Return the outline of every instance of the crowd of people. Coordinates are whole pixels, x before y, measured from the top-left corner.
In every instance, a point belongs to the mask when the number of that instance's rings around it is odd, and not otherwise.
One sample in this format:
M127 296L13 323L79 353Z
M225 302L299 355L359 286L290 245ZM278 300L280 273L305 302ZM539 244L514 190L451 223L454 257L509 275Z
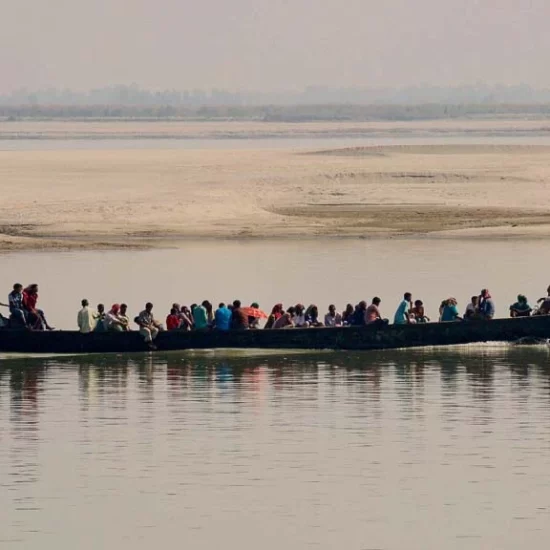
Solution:
M381 298L374 297L369 306L365 300L356 305L348 304L342 313L338 312L334 304L329 305L327 312L322 317L317 306L311 303L307 308L301 303L285 309L281 303L276 304L269 315L265 314L256 302L244 308L238 299L229 304L221 303L216 308L207 300L189 307L174 302L164 324L153 316L153 303L147 303L144 310L131 320L126 303L113 304L107 312L103 304L98 304L95 310L91 308L87 299L82 300L77 319L79 331L84 334L95 332L123 332L131 330L133 320L146 343L154 347L153 341L161 330L178 330L182 331L215 329L220 331L257 329L261 328L261 320L266 319L264 329L278 329L375 325L387 325L390 321L383 317L380 310ZM8 296L8 304L0 304L10 308L9 326L34 330L54 330L47 322L44 311L38 308L38 284L32 284L24 288L17 282ZM495 305L488 289L484 289L472 298L461 317L456 298L450 297L440 303L438 322L493 320L495 313ZM407 291L399 304L393 318L393 324L429 323L430 319L426 314L422 299L413 301L412 294ZM520 317L550 314L550 285L547 290L547 296L538 300L536 307L532 308L524 295L519 295L509 309L511 317Z

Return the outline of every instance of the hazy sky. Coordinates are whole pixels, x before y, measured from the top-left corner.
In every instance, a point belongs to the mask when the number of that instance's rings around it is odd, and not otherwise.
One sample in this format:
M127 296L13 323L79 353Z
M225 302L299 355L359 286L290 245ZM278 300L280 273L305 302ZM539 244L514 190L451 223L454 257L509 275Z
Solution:
M505 84L524 82L537 86L550 86L550 0L0 0L2 27L0 34L0 93L19 88L68 87L81 90L105 85L134 83L147 88L219 88L263 90L302 88L307 85L397 86L422 83L450 85L482 81Z

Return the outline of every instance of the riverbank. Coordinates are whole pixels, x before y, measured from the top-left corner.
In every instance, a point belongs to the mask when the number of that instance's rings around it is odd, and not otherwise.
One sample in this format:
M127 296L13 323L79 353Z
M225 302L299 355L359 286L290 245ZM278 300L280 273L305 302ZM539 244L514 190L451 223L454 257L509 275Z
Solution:
M0 178L3 187L0 208L0 250L146 248L173 246L190 239L410 238L547 238L550 234L550 145L409 145L403 146L349 147L322 149L137 149L32 150L0 151Z

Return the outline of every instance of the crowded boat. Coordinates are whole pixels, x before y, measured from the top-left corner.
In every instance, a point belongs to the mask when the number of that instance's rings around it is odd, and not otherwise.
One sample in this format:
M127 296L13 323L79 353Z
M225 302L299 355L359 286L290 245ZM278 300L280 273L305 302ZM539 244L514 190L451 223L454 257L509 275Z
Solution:
M163 323L153 315L153 304L148 301L142 311L132 318L128 313L128 305L124 303L115 303L107 310L103 303L91 308L88 299L83 299L77 315L78 330L83 334L102 332L130 332L134 325L148 345L154 349L154 340L161 331L255 330L259 329L270 330L321 327L372 326L382 327L390 324L390 320L384 317L381 310L382 299L375 297L369 303L361 301L355 305L347 304L341 314L333 303L329 305L324 316L315 303L306 307L300 303L286 307L281 303L275 304L268 315L256 301L245 307L239 300L219 303L217 309L207 300L187 306L174 302ZM394 325L418 324L436 322L444 323L453 322L490 321L495 317L495 305L489 289L482 289L480 293L473 296L461 316L457 300L451 296L440 303L438 320L432 320L426 315L424 303L421 299L413 300L411 292L405 292L396 309L392 321ZM0 303L9 310L9 318L0 314L0 327L38 331L55 330L47 321L45 312L38 307L38 284L31 284L26 287L17 282L8 296L8 304ZM519 294L515 302L509 306L509 317L526 317L534 315L550 315L550 285L545 297L540 298L532 308L526 296Z

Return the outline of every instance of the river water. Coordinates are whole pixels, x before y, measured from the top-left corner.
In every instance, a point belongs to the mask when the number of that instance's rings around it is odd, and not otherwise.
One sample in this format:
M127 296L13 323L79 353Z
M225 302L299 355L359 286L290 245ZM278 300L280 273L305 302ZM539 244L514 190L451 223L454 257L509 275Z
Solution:
M550 370L548 349L478 346L445 351L244 355L205 353L3 360L0 370L0 484L2 507L1 546L7 548L109 548L148 549L156 547L271 549L290 548L415 549L548 548L550 504Z
M515 549L524 544L533 550L546 548L550 533L550 351L546 346L522 347L483 345L441 350L415 350L373 353L188 353L39 358L0 356L0 548L114 548L138 550L159 547L266 549L295 548L403 549ZM165 250L13 254L3 254L0 287L8 290L15 281L41 283L40 304L57 328L74 328L80 300L85 297L93 303L127 302L133 315L150 299L159 318L164 318L172 302L258 301L265 310L275 303L316 303L323 313L330 302L338 307L380 295L384 315L391 317L404 290L425 301L428 314L435 318L440 300L453 295L461 307L483 287L490 287L501 317L520 291L535 301L550 283L544 264L549 249L545 241L396 239L372 240L187 242ZM0 148L105 147L108 143L56 143L0 143ZM205 146L184 140L172 146Z

